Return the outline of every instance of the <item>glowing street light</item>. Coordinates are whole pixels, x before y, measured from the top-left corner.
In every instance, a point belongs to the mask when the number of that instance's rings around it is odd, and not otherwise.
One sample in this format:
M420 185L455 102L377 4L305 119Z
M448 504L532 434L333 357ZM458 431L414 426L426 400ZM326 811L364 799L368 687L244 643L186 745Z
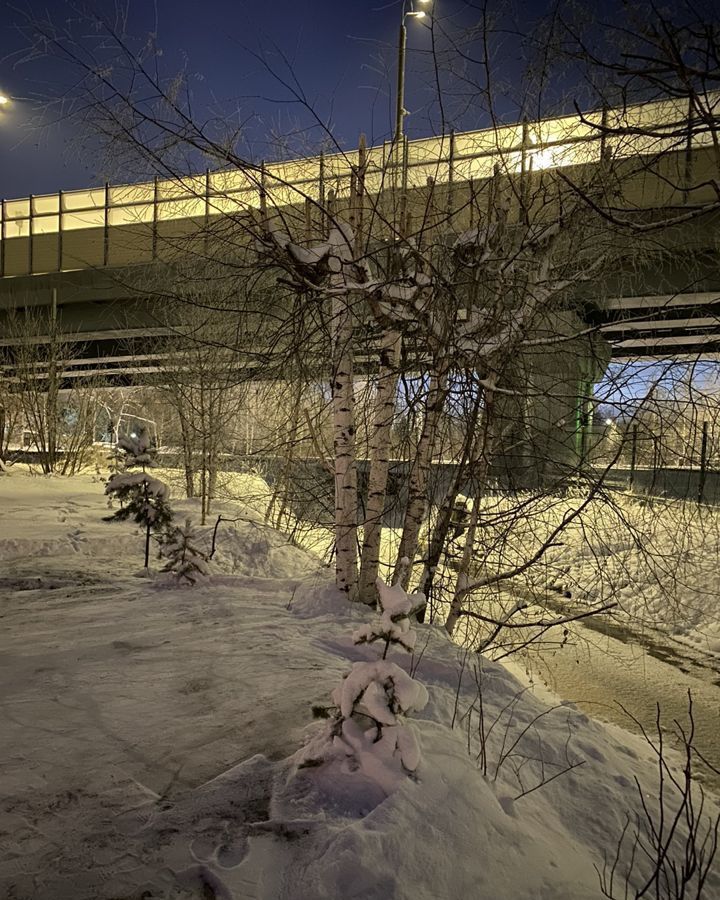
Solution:
M9 104L11 101L10 97L4 94L0 93L0 106L4 106Z
M406 113L404 106L405 69L405 60L407 39L406 18L424 19L427 14L424 10L414 8L413 0L410 0L410 9L406 9L408 0L403 0L401 14L398 51L397 87L396 108L396 116L394 140L399 146L403 133L403 120ZM431 0L417 0L421 5L430 6Z

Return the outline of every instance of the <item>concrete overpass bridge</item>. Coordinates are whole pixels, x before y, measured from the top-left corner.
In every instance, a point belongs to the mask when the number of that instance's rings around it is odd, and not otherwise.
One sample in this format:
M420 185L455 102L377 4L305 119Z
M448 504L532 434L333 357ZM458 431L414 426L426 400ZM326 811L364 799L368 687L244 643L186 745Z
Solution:
M615 111L572 116L407 142L401 151L391 143L367 149L174 179L103 187L2 201L0 229L0 346L13 344L8 315L12 310L31 309L54 320L59 331L81 348L77 372L102 369L117 377L142 378L142 369L153 364L152 342L168 330L161 314L163 286L185 259L210 259L218 248L240 243L249 217L274 210L308 236L322 233L324 208L342 215L361 174L365 217L374 216L373 230L392 239L387 223L397 221L398 207L404 203L410 229L447 227L460 232L478 216L477 196L499 168L510 177L537 179L600 166L611 156L614 168L624 168L621 202L624 213L646 221L666 214L681 214L717 200L709 173L718 175L711 139L681 134L687 111L671 100ZM720 213L712 213L684 227L676 226L655 237L649 260L582 299L584 321L599 328L618 358L720 352L720 272L717 237ZM649 125L655 136L615 137L605 129L617 126L640 132ZM649 172L644 160L660 161Z
M609 165L621 176L614 212L645 224L671 216L687 217L687 222L654 232L642 257L628 253L629 262L594 290L584 287L572 300L577 332L596 328L605 350L586 349L572 359L560 348L548 363L548 350L530 359L537 376L537 395L545 393L550 368L568 384L551 410L543 400L533 415L548 433L552 422L564 421L570 435L581 432L582 404L577 403L611 356L620 359L720 353L720 270L717 239L720 209L691 218L690 214L716 204L717 161L710 137L696 134L685 110L673 100L616 110L451 135L309 158L129 185L117 185L2 201L0 231L0 346L6 373L12 371L12 353L19 339L11 324L19 311L31 311L27 341L48 342L50 329L79 350L62 375L69 381L96 375L121 383L142 383L158 368L159 340L184 331L182 319L168 323L165 312L167 287L191 265L204 265L247 245L248 224L268 215L288 221L292 232L311 239L324 233L328 214L355 218L358 229L371 230L379 243L397 240L394 224L402 219L405 234L458 233L479 223L489 184L498 173L521 186L568 178ZM360 206L349 201L360 194Z

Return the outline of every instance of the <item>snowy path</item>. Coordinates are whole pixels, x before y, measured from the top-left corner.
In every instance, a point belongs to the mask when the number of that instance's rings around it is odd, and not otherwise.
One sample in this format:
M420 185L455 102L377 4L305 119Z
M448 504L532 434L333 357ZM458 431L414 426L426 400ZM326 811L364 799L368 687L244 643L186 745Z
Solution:
M575 703L589 715L632 731L639 730L622 710L622 705L638 719L650 734L655 733L656 703L660 702L663 722L669 725L675 720L687 723L688 690L692 691L695 728L695 744L713 766L720 769L720 688L715 670L696 666L688 659L684 671L649 652L639 644L599 633L579 623L574 627L578 640L535 659L534 672L561 698ZM720 795L720 778L705 770L701 775L715 792ZM510 666L520 679L527 680L523 668L515 663ZM677 660L679 651L676 646L673 658Z
M134 806L160 795L169 801L262 752L264 759L280 759L299 743L308 722L308 710L274 680L273 673L291 671L295 688L308 698L323 696L317 685L318 651L302 639L303 624L286 615L278 625L278 601L289 597L296 582L286 579L236 578L221 589L160 590L144 579L112 576L75 586L84 576L66 561L49 557L44 568L62 572L47 582L57 587L0 592L2 623L0 650L0 776L7 801L0 830L0 849L9 852L18 873L32 875L38 863L35 853L43 841L42 866L50 885L48 899L80 887L90 895L108 880L110 870L126 870L136 882L144 860L135 853L102 855L101 846L116 844L116 820ZM6 585L16 576L23 588L31 581L17 572L29 564L10 561L6 566ZM249 820L266 817L270 790L266 783L264 801L257 797ZM237 776L236 797L248 792L244 779ZM292 641L292 663L287 661L287 642ZM77 868L87 870L85 880L77 877ZM13 866L2 868L5 877L13 874Z

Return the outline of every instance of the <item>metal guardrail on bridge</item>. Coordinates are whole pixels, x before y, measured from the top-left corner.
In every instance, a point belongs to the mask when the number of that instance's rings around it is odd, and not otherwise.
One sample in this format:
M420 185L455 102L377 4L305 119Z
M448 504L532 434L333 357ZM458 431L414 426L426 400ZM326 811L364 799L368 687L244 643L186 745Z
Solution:
M359 150L259 165L129 185L112 185L2 201L0 212L0 278L142 263L161 256L163 243L197 235L212 222L244 215L266 204L282 209L310 201L321 206L348 197L359 165ZM379 196L398 182L397 172L402 171L403 189L420 190L436 185L444 185L444 203L449 211L464 203L459 191L474 191L477 184L489 178L497 167L509 174L597 163L607 154L617 159L689 149L688 139L679 126L689 122L687 109L674 99L626 108L524 123L406 142L400 154L392 142L366 150L363 180L365 196ZM597 125L636 129L659 124L660 137L635 133L628 137L608 135ZM667 187L658 179L654 189L667 202ZM696 137L693 148L701 147L706 141Z

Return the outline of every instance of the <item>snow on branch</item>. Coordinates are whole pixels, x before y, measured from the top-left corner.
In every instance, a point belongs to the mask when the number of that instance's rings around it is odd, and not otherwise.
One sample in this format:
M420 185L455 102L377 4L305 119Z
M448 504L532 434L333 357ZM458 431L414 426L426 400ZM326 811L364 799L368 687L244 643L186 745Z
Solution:
M421 594L408 595L399 582L390 587L379 577L376 582L378 591L381 615L375 623L362 625L353 635L354 644L372 643L378 640L385 640L385 658L389 644L398 644L411 653L415 645L416 634L411 628L410 617L425 606L425 597Z
M176 526L167 536L161 545L162 556L168 560L162 571L173 573L178 581L183 581L189 584L194 584L200 579L210 575L207 555L196 546L196 535L192 527L191 519L187 518L183 526Z
M149 564L149 552L151 531L157 533L168 527L173 516L169 503L169 489L165 483L147 473L145 469L155 465L151 442L147 431L143 428L137 432L118 440L118 449L123 451L125 455L122 461L125 471L116 472L110 476L105 487L105 493L109 498L118 500L121 505L115 512L103 519L107 521L124 521L131 519L145 530L145 570ZM142 468L140 472L127 471L134 468Z
M337 221L330 229L326 240L310 246L303 246L293 240L288 233L271 227L257 240L256 246L261 255L268 257L272 263L282 266L293 278L293 286L299 290L314 290L329 295L351 291L366 291L375 289L367 262L363 257L357 258L355 251L355 233L348 223Z
M389 795L401 782L402 778L415 773L421 761L420 746L414 731L403 719L409 712L422 710L428 701L428 690L396 663L385 658L390 643L396 643L408 650L413 648L415 641L408 617L424 603L423 595L408 595L399 584L388 586L378 578L382 614L377 625L360 628L354 635L355 643L369 643L380 638L386 641L385 654L381 660L355 662L349 672L331 694L332 706L322 712L330 718L325 727L298 755L298 767L339 766L343 772L349 772L368 779Z
M151 440L148 430L144 427L140 427L137 431L128 435L120 436L117 443L117 449L125 454L123 461L125 468L142 467L156 467L155 456L157 452L153 449Z

